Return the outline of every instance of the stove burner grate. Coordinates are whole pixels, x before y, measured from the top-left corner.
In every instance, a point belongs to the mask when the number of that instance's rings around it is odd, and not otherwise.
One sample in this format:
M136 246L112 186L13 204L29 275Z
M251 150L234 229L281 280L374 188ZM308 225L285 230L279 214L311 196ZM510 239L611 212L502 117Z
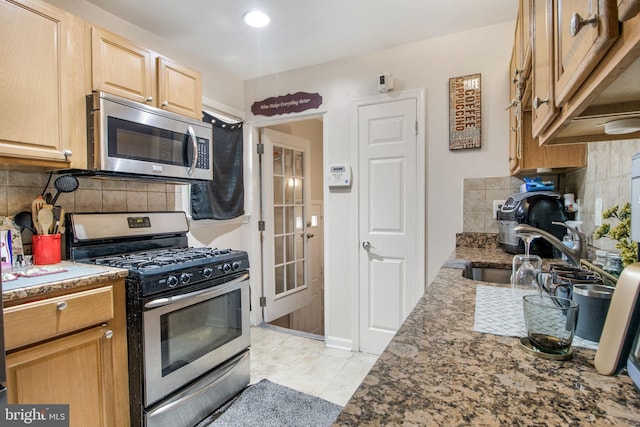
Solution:
M231 253L231 249L223 249L202 247L200 248L180 248L160 249L154 250L101 258L95 260L96 264L114 267L144 270L163 267L169 265L178 265L191 261L204 259L213 262L215 258Z

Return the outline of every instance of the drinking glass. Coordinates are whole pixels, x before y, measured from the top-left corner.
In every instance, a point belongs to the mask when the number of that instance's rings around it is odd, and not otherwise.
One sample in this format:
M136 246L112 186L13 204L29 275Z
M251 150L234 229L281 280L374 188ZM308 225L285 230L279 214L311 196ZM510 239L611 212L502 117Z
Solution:
M553 354L569 354L575 333L578 316L579 306L575 301L546 295L528 295L523 297L523 311L527 336L532 345L541 352Z
M541 295L542 293L542 288L539 279L541 275L542 267L542 259L536 255L524 255L520 254L513 257L512 268L512 274L511 283L514 296L520 298L523 293L518 291L527 291L527 293Z

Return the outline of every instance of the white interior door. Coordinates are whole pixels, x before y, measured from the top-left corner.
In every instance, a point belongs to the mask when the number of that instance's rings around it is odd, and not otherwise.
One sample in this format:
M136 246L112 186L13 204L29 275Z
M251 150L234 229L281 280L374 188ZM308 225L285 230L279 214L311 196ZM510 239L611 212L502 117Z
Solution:
M268 129L261 129L261 141L264 145L263 164L263 216L265 223L263 238L264 295L266 302L264 309L264 322L271 322L308 304L310 300L308 265L307 218L309 214L309 160L310 144L308 140Z
M422 294L419 290L417 267L418 242L417 175L417 99L409 98L359 106L357 110L359 159L358 173L360 186L359 193L359 231L360 245L359 268L359 300L360 350L380 355Z

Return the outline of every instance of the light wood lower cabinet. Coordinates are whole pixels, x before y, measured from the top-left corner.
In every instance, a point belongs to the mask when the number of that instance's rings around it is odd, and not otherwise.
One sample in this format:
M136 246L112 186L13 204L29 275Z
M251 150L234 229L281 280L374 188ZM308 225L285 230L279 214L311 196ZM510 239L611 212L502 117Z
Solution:
M7 377L8 399L9 403L32 404L69 404L70 426L115 426L114 413L114 399L108 396L114 396L111 368L113 348L111 340L106 335L112 333L107 326L101 326L12 353L7 356Z
M9 404L69 404L70 427L127 427L130 423L128 393L128 380L124 280L105 282L105 286L5 308L5 333L7 340L7 395Z

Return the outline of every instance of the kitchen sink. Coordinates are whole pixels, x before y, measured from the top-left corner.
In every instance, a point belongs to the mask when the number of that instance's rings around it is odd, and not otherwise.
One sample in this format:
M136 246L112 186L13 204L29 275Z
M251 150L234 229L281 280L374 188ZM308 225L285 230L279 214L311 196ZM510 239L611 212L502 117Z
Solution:
M463 277L474 280L479 281L495 283L509 284L511 276L511 269L505 269L490 267L472 267L464 270L463 273Z

